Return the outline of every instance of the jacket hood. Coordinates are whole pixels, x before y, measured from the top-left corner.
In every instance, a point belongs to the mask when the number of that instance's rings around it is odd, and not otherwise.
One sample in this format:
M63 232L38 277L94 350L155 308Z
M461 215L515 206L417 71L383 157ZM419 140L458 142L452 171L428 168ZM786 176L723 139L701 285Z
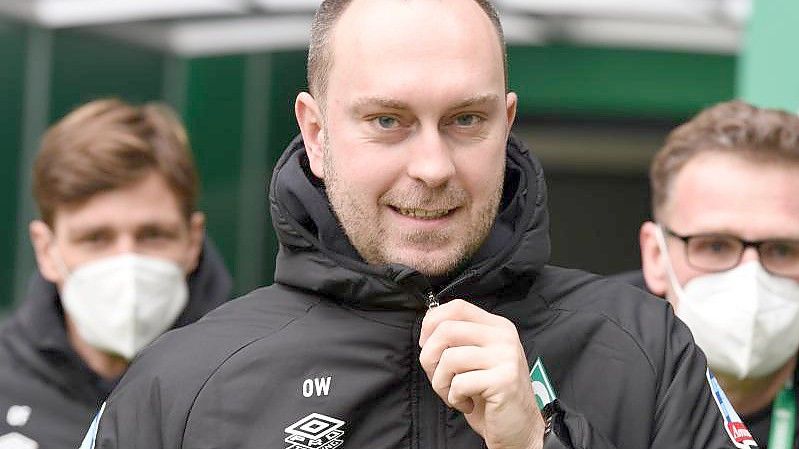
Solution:
M68 394L75 397L103 401L113 386L113 382L105 382L87 366L68 343L63 312L55 285L45 280L37 270L30 278L26 298L2 328L0 335L0 344L26 367L49 383L57 385ZM189 300L186 307L171 328L176 328L195 321L230 298L232 283L231 277L224 265L221 257L211 242L206 239L197 268L188 276Z
M414 269L400 264L368 265L353 248L331 208L321 181L311 173L301 135L294 139L276 164L270 185L269 198L272 220L280 243L275 272L275 281L285 285L311 291L360 308L394 308L417 309L424 308L430 291L441 300L468 295L467 299L478 301L497 296L512 284L531 283L535 275L548 260L550 251L545 181L542 167L521 141L511 135L507 142L505 182L500 210L492 230L482 246L460 270L441 283L426 278ZM433 284L444 286L435 293Z

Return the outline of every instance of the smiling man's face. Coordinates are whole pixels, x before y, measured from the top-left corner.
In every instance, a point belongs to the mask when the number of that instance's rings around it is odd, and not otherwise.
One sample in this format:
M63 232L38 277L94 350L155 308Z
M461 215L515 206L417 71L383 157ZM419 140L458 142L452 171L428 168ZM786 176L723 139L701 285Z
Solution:
M486 238L496 216L502 190L507 136L515 114L516 96L506 93L502 51L494 26L476 3L459 0L432 1L356 0L338 21L333 37L333 68L329 75L325 114L318 131L317 148L313 148L313 137L308 149L312 171L325 182L329 199L350 240L365 260L371 264L401 263L433 276L447 274L475 252Z

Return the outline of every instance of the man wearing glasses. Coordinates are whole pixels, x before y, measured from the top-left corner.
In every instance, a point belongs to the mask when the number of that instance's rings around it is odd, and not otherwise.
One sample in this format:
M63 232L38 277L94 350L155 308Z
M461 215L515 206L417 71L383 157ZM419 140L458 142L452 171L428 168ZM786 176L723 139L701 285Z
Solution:
M711 107L672 132L652 163L650 173L655 221L643 224L640 235L644 279L651 292L668 298L678 316L689 326L697 342L707 355L709 365L758 443L771 449L796 449L796 396L793 388L799 340L799 116L780 111L756 108L738 100Z

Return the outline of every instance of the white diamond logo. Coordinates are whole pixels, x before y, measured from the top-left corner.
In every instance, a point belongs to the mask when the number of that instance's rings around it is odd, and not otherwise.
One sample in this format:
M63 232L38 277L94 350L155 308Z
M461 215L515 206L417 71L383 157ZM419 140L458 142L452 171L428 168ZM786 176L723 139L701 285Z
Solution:
M24 426L28 421L32 411L32 409L30 406L20 405L12 405L8 410L6 415L6 419L7 423L11 426L16 427Z
M17 432L13 432L0 436L0 449L38 449L39 445L36 441L28 437Z
M321 414L317 413L312 413L284 429L288 435L284 441L290 445L285 449L335 449L343 444L343 439L344 431L340 429L345 423L344 421Z

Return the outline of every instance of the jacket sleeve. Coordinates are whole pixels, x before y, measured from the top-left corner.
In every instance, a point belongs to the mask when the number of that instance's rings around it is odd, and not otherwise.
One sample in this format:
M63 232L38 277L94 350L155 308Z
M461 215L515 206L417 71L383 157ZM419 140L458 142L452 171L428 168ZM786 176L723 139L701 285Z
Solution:
M634 413L641 420L640 425L651 427L649 449L750 449L758 447L707 368L705 356L696 345L686 326L669 313L667 329L667 338L658 345L653 345L649 349L657 348L660 359L654 364L659 365L659 387L657 393L657 406L655 410L639 410ZM551 434L545 439L544 449L613 449L627 446L624 442L624 435L620 435L617 445L592 426L584 416L570 409L567 404L559 404L559 411L553 415Z
M594 430L588 421L580 414L570 410L558 401L556 401L551 421L551 432L545 437L543 449L589 449L615 449L618 447L609 441L600 433Z
M671 316L666 350L664 354L663 368L652 445L652 449L661 449L677 447L695 449L739 448L744 449L757 447L746 428L707 368L706 358L694 341L687 327L676 317Z

